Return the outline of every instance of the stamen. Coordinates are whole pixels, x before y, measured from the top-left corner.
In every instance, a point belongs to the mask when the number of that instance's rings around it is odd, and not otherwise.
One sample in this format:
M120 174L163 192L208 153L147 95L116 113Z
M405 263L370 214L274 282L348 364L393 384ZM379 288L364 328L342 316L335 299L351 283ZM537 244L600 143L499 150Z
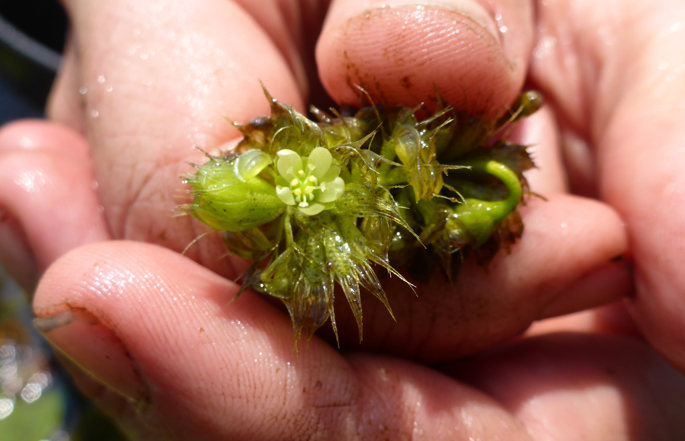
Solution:
M298 179L294 178L291 182L290 185L291 187L295 187L296 186L300 183Z
M316 184L317 182L317 178L315 176L311 176L308 178L309 182Z

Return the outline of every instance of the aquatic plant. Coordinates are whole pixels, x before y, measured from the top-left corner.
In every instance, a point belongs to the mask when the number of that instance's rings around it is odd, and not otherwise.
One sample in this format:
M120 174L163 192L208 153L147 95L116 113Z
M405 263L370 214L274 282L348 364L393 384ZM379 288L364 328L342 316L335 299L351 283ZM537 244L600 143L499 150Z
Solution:
M337 331L333 304L336 285L342 290L356 319L361 340L363 335L361 289L367 289L393 313L375 270L379 268L409 283L396 268L417 269L417 263L436 258L451 281L464 254L471 253L486 263L502 245L507 248L521 236L523 228L517 208L528 191L523 172L534 165L524 147L506 140L510 124L538 110L542 100L536 92L525 92L500 119L490 121L458 111L438 101L436 112L429 114L423 106L415 108L372 106L342 115L334 109L330 114L313 107L316 123L265 93L271 104L271 116L257 118L245 124L234 124L245 137L234 151L212 157L185 179L195 199L182 209L220 233L231 253L254 262L242 279L243 286L276 297L286 305L293 323L296 342L303 331L308 337L330 318L336 337Z

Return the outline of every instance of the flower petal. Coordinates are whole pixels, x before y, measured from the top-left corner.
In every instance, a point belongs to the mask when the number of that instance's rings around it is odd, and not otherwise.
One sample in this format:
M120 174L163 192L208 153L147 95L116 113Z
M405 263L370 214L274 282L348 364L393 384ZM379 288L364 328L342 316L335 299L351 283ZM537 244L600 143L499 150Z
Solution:
M235 171L238 178L243 182L244 182L256 176L266 167L272 163L271 156L264 152L258 149L251 149L241 154L235 161Z
M332 202L338 199L344 192L345 188L345 184L343 179L337 176L333 181L325 183L325 188L322 190L320 192L315 199L318 202L325 203ZM324 184L321 185L324 187Z
M302 170L303 165L301 156L293 151L288 149L284 149L277 152L278 157L277 168L280 174L289 181L292 179L297 177L296 173L300 170Z
M324 175L324 176L320 178L320 182L328 182L332 181L339 176L341 169L337 166L331 166L328 170Z
M291 189L287 187L277 186L276 191L277 196L281 201L287 205L295 205L295 200Z
M317 147L313 149L308 158L308 164L314 166L312 172L315 177L320 180L326 173L329 169L332 163L332 156L330 152L327 148L321 147Z
M318 203L313 203L306 207L298 207L299 211L306 215L311 216L317 215L323 211L325 207L322 204Z

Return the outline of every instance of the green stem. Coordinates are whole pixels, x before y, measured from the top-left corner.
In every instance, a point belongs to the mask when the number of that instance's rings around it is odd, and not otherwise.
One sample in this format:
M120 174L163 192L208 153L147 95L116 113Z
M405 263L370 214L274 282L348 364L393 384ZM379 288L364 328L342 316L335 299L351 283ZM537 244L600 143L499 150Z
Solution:
M290 213L286 213L284 216L284 226L286 245L287 248L291 248L294 243L294 237L292 228L291 221ZM293 208L288 207L289 212Z
M472 170L485 172L498 178L507 188L509 193L507 198L500 202L499 209L502 213L502 219L515 209L519 202L522 196L522 190L519 178L510 168L499 162L492 160L480 160L470 164L466 163L463 165L471 165Z
M497 161L484 159L476 159L469 161L465 161L463 165L469 166L471 171L489 174L499 179L507 188L509 193L506 199L499 201L485 201L471 198L467 198L465 203L457 206L455 210L459 220L473 237L475 241L475 246L480 246L488 240L497 226L516 208L522 196L522 189L518 176L510 169Z

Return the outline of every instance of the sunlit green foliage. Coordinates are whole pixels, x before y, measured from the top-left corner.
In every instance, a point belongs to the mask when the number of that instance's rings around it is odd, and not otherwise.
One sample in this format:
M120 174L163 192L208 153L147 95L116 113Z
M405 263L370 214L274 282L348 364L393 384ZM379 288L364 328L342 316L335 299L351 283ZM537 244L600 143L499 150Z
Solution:
M523 232L517 208L528 188L522 172L533 165L524 147L505 140L509 124L534 112L541 105L539 94L527 92L496 122L460 113L440 103L431 116L423 109L368 107L345 116L311 109L319 121L315 122L269 96L272 114L237 126L245 137L234 152L211 159L186 179L194 195L194 201L183 209L215 230L224 232L225 243L232 253L255 262L243 278L243 286L281 299L291 315L297 340L303 331L309 336L330 318L337 336L333 303L336 286L341 288L355 316L362 337L361 287L372 293L393 313L373 267L381 267L406 281L394 267L411 269L416 261L436 257L450 280L464 253L473 250L481 260L488 261L502 244L508 248Z

